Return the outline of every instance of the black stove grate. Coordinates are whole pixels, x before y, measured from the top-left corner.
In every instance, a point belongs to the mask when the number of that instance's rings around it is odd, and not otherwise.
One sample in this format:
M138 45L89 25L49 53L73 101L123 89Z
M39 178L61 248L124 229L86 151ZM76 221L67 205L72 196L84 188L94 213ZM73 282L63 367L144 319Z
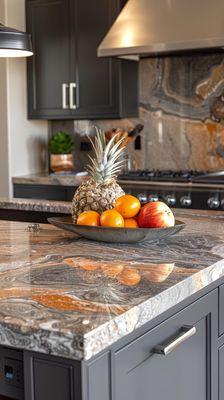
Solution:
M130 171L119 176L120 181L121 180L149 181L180 182L189 182L193 181L207 183L224 183L224 175L222 176L217 175L217 177L214 172L211 176L207 176L208 172L206 171L181 170L180 171L164 170L138 170L136 171Z

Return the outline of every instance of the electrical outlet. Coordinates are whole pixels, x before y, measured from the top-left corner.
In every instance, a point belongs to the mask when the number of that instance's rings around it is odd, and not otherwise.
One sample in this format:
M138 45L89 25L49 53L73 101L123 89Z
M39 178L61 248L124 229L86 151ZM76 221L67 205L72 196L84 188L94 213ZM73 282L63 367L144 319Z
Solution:
M134 146L135 150L141 150L142 146L141 148L141 137L142 136L138 135L135 140Z
M4 378L6 383L12 386L19 387L23 387L23 363L22 361L9 358L5 358L4 361Z

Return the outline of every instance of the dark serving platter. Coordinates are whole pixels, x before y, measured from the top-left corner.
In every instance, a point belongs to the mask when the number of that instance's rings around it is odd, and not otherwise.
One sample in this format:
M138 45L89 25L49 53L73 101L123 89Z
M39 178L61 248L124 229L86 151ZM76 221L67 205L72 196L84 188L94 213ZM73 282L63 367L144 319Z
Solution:
M139 242L144 241L151 243L155 242L164 238L175 234L181 230L185 227L185 223L177 220L175 222L175 226L166 228L122 228L100 227L85 226L81 225L75 225L72 221L71 215L66 217L56 217L48 218L48 222L53 225L62 229L75 233L84 238L96 241L102 242L127 244L128 243L135 243Z

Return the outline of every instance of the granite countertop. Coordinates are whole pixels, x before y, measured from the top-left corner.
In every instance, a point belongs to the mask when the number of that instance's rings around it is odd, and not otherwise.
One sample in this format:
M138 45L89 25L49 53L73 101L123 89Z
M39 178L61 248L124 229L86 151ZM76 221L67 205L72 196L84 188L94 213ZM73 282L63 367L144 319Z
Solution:
M198 212L193 211L189 212L175 210L176 216L186 222L186 229L179 234L154 245L141 244L135 245L116 245L100 244L79 238L73 234L48 225L41 225L40 232L28 232L27 223L0 221L0 344L76 359L89 359L113 343L224 275L224 213Z
M47 172L42 172L28 175L13 177L11 181L15 184L36 185L53 185L77 187L85 180L88 179L88 176L80 176L69 174L51 174ZM127 180L128 179L123 180L118 177L118 182L121 186L126 187L131 187L134 185L140 187L155 186L157 187L164 186L164 182L168 186L174 186L174 182L170 181L157 181ZM211 187L211 184L207 183L193 182L175 182L175 187L182 187L186 188L186 186L191 187L200 187L202 188ZM223 188L223 184L212 184L212 187L216 189L219 188Z
M0 196L0 209L12 210L31 211L53 213L66 214L70 214L71 212L72 203L67 201L63 201L43 200L35 199L13 198L1 198Z
M78 186L82 183L84 179L88 179L87 178L86 176L80 176L69 174L50 174L47 172L41 172L43 173L39 173L21 176L15 177L12 178L12 182L16 184L47 185L51 185L74 186Z

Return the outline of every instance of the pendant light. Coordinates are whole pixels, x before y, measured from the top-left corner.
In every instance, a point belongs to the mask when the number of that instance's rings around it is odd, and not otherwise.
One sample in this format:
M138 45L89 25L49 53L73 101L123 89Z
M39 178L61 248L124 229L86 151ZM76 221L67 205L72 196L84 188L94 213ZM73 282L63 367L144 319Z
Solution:
M30 34L17 30L13 28L7 27L0 23L0 57L25 57L33 55L32 49L31 38Z

